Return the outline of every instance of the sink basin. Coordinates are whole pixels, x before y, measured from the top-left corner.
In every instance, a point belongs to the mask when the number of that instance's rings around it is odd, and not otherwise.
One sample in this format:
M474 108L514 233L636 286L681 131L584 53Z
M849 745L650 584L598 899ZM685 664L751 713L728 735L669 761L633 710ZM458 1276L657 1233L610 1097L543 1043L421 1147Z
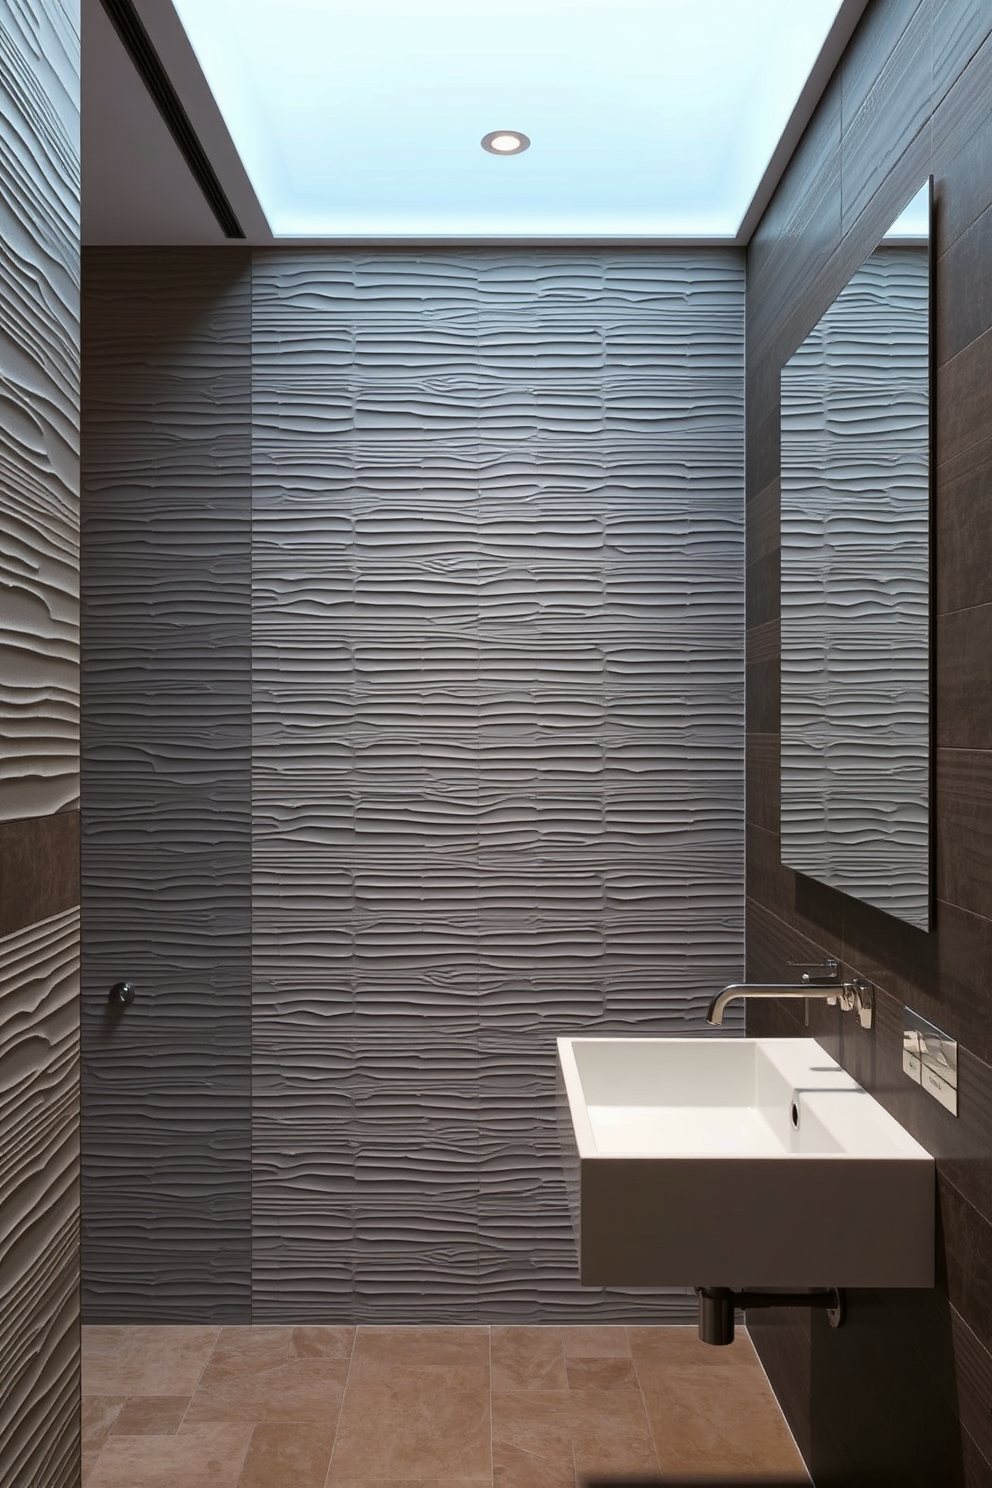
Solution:
M934 1278L935 1180L933 1158L812 1039L705 1038L558 1039L559 1119L584 1284L597 1286L858 1287L930 1287Z

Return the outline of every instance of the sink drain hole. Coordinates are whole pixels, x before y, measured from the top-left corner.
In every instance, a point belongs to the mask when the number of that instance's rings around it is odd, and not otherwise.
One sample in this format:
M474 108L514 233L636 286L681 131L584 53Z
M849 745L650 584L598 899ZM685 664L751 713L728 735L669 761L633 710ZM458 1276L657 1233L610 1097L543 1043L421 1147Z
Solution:
M791 1105L791 1120L793 1128L798 1130L800 1122L800 1116L798 1102L794 1099Z

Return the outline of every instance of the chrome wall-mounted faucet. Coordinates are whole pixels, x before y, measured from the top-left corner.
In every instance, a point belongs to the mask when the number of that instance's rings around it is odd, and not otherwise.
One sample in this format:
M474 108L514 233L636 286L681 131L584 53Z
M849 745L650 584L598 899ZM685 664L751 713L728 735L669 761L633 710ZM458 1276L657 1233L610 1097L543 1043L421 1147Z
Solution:
M846 1011L857 1010L862 1028L871 1029L873 1017L873 985L859 976L842 982L838 962L831 958L822 963L803 966L800 982L785 984L729 984L718 994L709 1007L706 1021L715 1026L722 1025L725 1009L729 1003L739 997L768 998L823 998L831 1005L839 1004Z

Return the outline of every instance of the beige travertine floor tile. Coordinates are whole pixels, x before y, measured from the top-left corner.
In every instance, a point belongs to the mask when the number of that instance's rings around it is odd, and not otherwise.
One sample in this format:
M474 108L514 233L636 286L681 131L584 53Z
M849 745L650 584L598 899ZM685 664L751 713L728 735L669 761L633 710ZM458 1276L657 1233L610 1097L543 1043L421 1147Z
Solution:
M112 1355L117 1353L129 1330L126 1326L85 1325L81 1330L81 1345L83 1356Z
M268 1325L246 1326L226 1326L219 1330L212 1355L212 1362L231 1361L241 1358L259 1358L263 1353L267 1357L285 1359L296 1356L294 1345L295 1328L291 1326Z
M112 1435L169 1435L178 1432L189 1403L189 1396L138 1396L126 1401L112 1428Z
M254 1428L238 1488L324 1488L334 1437L334 1424L296 1423L291 1424L263 1423Z
M493 1391L491 1397L492 1405L493 1433L507 1439L517 1439L513 1434L530 1425L538 1429L550 1425L567 1431L570 1419L569 1392L544 1390Z
M270 1327L217 1329L150 1327L85 1329L84 1418L85 1488L326 1488L422 1488L570 1488L587 1482L730 1476L794 1483L805 1481L804 1468L746 1333L724 1350L700 1344L695 1328L549 1327Z
M567 1383L570 1390L606 1390L627 1389L640 1390L632 1358L570 1358L567 1363Z
M571 1447L567 1436L562 1445L551 1452L546 1451L538 1454L503 1443L493 1443L493 1488L572 1488L575 1482Z
M350 1360L332 1353L315 1352L309 1330L301 1330L305 1336L297 1340L294 1328L224 1328L190 1402L182 1429L212 1422L283 1423L305 1421L334 1424L338 1417Z
M488 1368L483 1366L384 1363L379 1357L363 1357L360 1330L332 1457L328 1485L368 1479L465 1479L478 1483L491 1483L490 1397Z
M804 1476L803 1463L780 1410L762 1372L731 1366L686 1366L653 1375L647 1383L642 1380L646 1407L661 1466L665 1472L724 1474Z
M494 1392L492 1400L493 1424L493 1481L497 1488L572 1488L573 1474L567 1393L563 1391Z
M88 1480L87 1488L237 1488L251 1436L251 1427L224 1424L201 1427L185 1435L110 1437L101 1451Z
M353 1350L357 1329L352 1326L298 1326L293 1328L293 1351L298 1357L321 1356L344 1358L350 1358Z
M659 1464L640 1392L635 1390L571 1391L569 1395L570 1429L576 1477L602 1475L645 1474L658 1471Z
M125 1398L121 1396L92 1395L83 1397L81 1408L81 1433L83 1449L95 1453L102 1447L125 1403Z
M730 1365L742 1370L753 1369L764 1375L750 1339L742 1329L737 1329L733 1344L725 1346L715 1346L701 1343L696 1327L658 1327L632 1327L627 1330L631 1353L639 1372L643 1367L680 1368L686 1366L703 1366L726 1367Z
M565 1359L585 1357L628 1357L630 1353L626 1327L618 1326L573 1326L560 1328Z
M353 1355L356 1361L377 1360L390 1365L420 1365L489 1367L489 1331L487 1327L467 1326L463 1327L431 1326L417 1327L359 1326Z
M112 1353L84 1350L82 1371L84 1395L96 1394L132 1396L143 1395L190 1395L194 1389L219 1335L220 1329L209 1327L137 1326L124 1330L125 1336Z
M561 1390L566 1388L565 1364L560 1331L554 1327L494 1326L491 1331L492 1390L517 1390L526 1389Z

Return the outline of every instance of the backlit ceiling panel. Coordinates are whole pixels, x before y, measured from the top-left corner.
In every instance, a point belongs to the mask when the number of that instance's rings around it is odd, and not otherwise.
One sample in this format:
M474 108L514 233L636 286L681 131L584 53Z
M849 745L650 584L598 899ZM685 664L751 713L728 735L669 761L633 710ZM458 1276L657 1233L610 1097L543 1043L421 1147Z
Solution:
M837 0L434 0L173 0L275 236L334 238L730 237L734 236L839 9ZM501 128L522 131L532 142L524 153L504 157L482 149L482 138Z

